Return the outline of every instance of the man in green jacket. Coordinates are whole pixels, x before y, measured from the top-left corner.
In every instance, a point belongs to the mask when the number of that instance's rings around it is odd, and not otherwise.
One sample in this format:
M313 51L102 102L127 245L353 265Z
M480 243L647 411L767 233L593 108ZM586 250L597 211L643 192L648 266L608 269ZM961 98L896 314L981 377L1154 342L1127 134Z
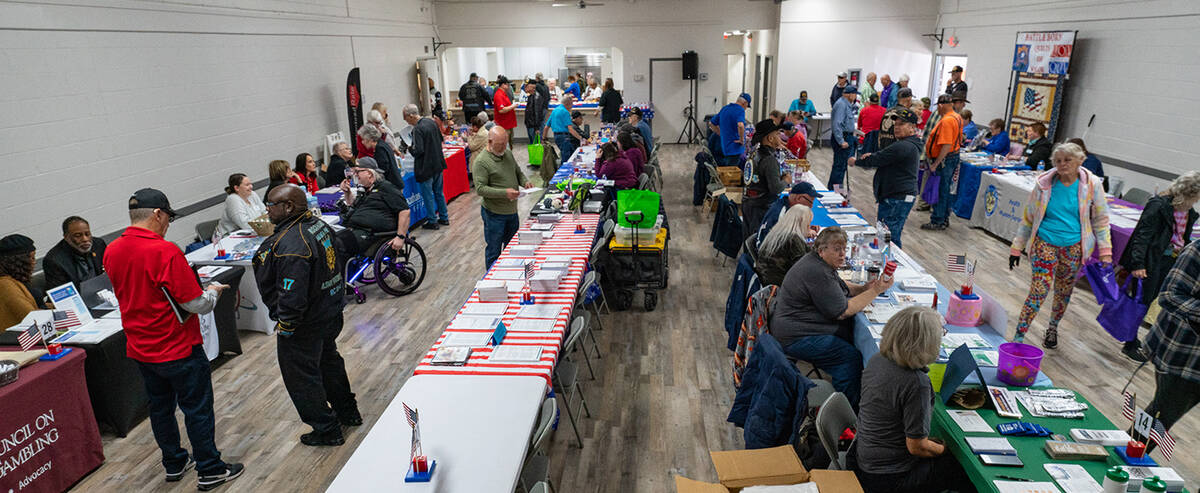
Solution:
M511 151L507 148L508 138L507 131L499 126L495 126L488 132L488 144L486 150L476 158L472 168L473 182L476 191L482 199L482 216L486 246L485 251L485 265L489 270L511 238L519 229L520 220L517 211L517 200L520 195L519 187L528 188L532 186L520 169Z

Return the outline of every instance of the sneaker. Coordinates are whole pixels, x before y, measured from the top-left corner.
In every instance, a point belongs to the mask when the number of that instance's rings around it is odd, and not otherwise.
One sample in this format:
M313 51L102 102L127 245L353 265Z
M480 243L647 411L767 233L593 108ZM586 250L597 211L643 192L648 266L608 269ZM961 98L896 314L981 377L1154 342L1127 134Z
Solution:
M434 222L427 222L422 225L423 230L424 229L433 230L438 230L439 228L438 224Z
M948 228L948 224L938 224L931 222L920 226L920 229L925 230L930 230L937 231L944 230Z
M450 224L449 220L447 219L438 219L437 223L442 226L449 226Z
M194 468L196 464L193 458L189 456L184 466L179 471L175 472L167 471L165 477L166 482L177 482L182 479L186 472Z
M923 212L930 211L932 207L928 204L927 203L923 203L913 208L915 209L912 209L919 212Z
M339 429L333 432L321 433L314 431L300 436L300 440L302 444L310 446L340 446L346 442Z
M1058 346L1057 335L1057 328L1048 328L1043 341L1042 346L1047 349L1054 349Z
M1125 343L1121 353L1135 361L1141 363L1148 361L1148 356L1142 344L1136 339L1134 339Z
M350 427L363 425L363 420L360 413L356 410L355 411L344 413L338 413L338 420L341 425Z
M201 475L198 479L198 489L201 491L208 491L216 488L225 483L233 480L237 478L242 474L244 467L241 463L228 464L224 472L214 475Z

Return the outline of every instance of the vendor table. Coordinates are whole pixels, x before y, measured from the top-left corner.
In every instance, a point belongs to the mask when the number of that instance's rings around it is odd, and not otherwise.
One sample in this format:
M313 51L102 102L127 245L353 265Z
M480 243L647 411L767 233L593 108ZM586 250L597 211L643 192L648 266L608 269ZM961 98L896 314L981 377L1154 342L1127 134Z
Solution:
M104 462L103 449L84 378L85 351L75 350L56 361L39 361L20 369L17 381L0 388L0 434L5 440L0 446L0 491L16 492L63 492L81 478Z
M545 379L527 376L455 376L417 375L408 380L334 479L327 492L350 492L377 491L511 493L516 487L526 451L546 390ZM437 462L432 481L424 483L405 483L402 478L407 468L411 429L406 420L403 407L405 403L418 412L423 451L428 458Z
M447 167L443 174L443 191L445 199L448 203L458 196L469 191L470 187L465 147L457 146L444 146L443 151Z
M1009 171L1029 170L1029 167L1018 161L1014 162L1002 161L993 161L992 155L982 152L963 153L960 168L959 187L957 193L958 198L954 205L953 209L956 215L965 219L971 219L973 214L982 174L986 171L997 169Z
M829 124L831 117L831 113L817 113L810 116L808 120L813 126L813 131L808 134L808 137L812 143L812 148L821 148L825 140L830 138L831 128Z

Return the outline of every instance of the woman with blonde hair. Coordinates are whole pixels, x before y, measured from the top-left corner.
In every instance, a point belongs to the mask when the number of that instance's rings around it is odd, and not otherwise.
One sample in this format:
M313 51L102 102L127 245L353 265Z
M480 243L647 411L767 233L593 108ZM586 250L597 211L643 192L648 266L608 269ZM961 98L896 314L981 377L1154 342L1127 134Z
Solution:
M1120 260L1121 265L1135 277L1143 280L1142 290L1143 294L1142 302L1150 306L1152 311L1157 311L1154 302L1181 250L1189 243L1198 214L1192 207L1200 200L1200 171L1192 171L1179 176L1164 190L1147 202ZM1140 344L1136 338L1125 343L1123 353L1134 360L1146 362L1146 356L1140 352Z
M291 164L287 161L283 160L273 160L268 164L269 183L264 193L264 196L269 195L270 191L277 186L287 183L292 179L295 174Z
M1022 222L1010 248L1009 269L1019 264L1022 251L1027 249L1032 271L1031 286L1020 315L1014 340L1021 343L1053 284L1054 300L1052 316L1042 342L1043 348L1054 349L1058 344L1057 329L1068 305L1083 260L1091 257L1094 250L1098 250L1099 259L1106 263L1112 263L1112 247L1107 200L1102 188L1102 180L1081 167L1085 154L1077 144L1063 143L1054 147L1051 156L1053 168L1039 175L1024 210Z
M779 285L793 264L810 251L806 238L813 215L809 207L799 204L789 208L778 223L770 231L759 246L757 266L762 285Z
M966 492L975 491L961 466L941 441L929 437L934 394L928 373L928 365L936 361L945 331L942 318L933 308L911 305L892 316L884 327L878 353L871 358L863 371L856 439L849 461L866 493L918 493L947 490Z

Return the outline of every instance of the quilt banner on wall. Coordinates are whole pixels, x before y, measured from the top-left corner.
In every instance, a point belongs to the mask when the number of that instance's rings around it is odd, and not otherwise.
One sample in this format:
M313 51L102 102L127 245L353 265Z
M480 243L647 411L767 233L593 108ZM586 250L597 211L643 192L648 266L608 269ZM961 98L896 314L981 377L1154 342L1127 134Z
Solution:
M1017 81L1012 97L1012 111L1008 129L1010 138L1014 142L1026 143L1025 128L1039 121L1048 128L1047 136L1053 141L1057 125L1058 117L1062 102L1062 91L1065 78L1055 74L1037 74L1021 72L1017 74Z
M1013 70L1019 72L1067 75L1076 31L1058 31L1054 32L1018 32L1013 61Z

